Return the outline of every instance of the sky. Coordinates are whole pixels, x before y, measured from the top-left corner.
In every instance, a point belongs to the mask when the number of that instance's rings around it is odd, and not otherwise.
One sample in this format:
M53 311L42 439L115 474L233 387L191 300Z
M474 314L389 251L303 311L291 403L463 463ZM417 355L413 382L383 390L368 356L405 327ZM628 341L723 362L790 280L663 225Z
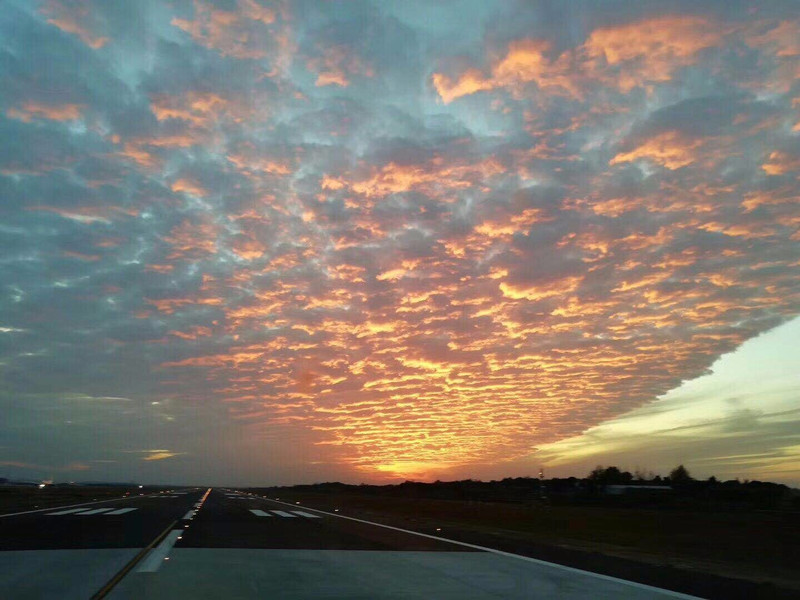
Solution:
M0 14L0 452L0 475L38 479L270 485L325 481L372 482L518 476L538 473L583 476L597 463L664 473L681 461L695 474L800 483L800 196L800 20L795 2L667 2L301 1L7 0Z
M678 464L691 465L690 473L696 478L706 478L781 481L800 487L800 406L797 399L800 388L800 361L795 350L800 334L800 318L790 322L747 342L735 351L722 357L713 365L710 373L685 383L649 404L591 428L580 435L539 447L536 454L542 464L549 464L552 476L561 472L588 471L598 464L619 465L630 472L667 474Z

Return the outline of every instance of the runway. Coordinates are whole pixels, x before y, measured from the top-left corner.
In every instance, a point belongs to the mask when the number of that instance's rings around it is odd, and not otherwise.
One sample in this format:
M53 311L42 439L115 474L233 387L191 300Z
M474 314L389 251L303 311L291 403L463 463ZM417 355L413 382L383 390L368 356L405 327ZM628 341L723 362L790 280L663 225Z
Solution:
M224 489L176 490L176 492L0 518L0 587L8 598L90 598L94 595L116 599L153 598L238 598L327 599L512 599L560 598L565 600L595 598L667 599L688 596L505 553L450 541Z

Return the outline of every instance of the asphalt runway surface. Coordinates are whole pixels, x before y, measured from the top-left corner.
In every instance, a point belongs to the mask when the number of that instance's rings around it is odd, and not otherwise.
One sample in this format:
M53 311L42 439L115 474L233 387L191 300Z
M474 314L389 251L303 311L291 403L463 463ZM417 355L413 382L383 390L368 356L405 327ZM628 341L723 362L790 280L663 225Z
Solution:
M167 598L247 598L380 600L385 599L557 599L620 598L643 599L690 598L684 595L526 558L440 539L226 489L192 489L0 517L0 597L18 599L82 599L105 597L114 599Z

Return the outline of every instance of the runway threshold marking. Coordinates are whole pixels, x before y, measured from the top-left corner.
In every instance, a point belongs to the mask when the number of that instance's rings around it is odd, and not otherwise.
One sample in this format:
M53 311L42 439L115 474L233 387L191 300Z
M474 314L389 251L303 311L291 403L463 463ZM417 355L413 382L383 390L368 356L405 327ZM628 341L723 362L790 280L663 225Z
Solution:
M47 516L57 516L82 512L89 509L83 508L73 508L75 509L70 509L51 513L47 513L46 517Z
M158 497L157 494L143 494L139 496L126 496L119 498L88 502L69 505L55 506L39 509L12 513L0 514L0 518L45 512L53 510L64 509L81 506L85 506L103 503L114 502L118 502L124 500L129 500Z
M111 515L119 515L138 510L138 508L128 507L118 509L110 508L96 509L94 510L83 508L70 509L46 514L46 516L59 516L71 514L72 515L79 516L101 514L104 516Z
M196 512L195 510L189 510L182 518L182 520L187 520L191 519L195 516Z
M251 509L250 512L259 517L272 517L273 515L267 512L261 510L255 509Z
M305 517L310 518L321 518L320 516L302 511L295 511L297 510L291 512L295 513L294 514Z
M176 529L169 532L160 544L152 550L148 556L143 560L136 572L157 572L168 557L169 552L175 544L178 538L185 531L182 529Z
M282 517L286 517L297 518L295 517L297 516L284 511L274 510L272 511L276 514L277 514Z
M127 507L129 508L124 508L112 511L112 512L105 513L105 515L103 516L114 515L119 515L138 510L137 508L133 508Z
M593 577L598 579L625 584L635 588L657 592L684 600L703 600L698 597L670 590L602 574L575 568L497 549L459 541L365 520L313 508L305 507L309 510L330 516L401 532L426 538L441 541L490 553L562 570L578 575ZM266 501L273 502L292 507L292 504L278 500L262 497Z

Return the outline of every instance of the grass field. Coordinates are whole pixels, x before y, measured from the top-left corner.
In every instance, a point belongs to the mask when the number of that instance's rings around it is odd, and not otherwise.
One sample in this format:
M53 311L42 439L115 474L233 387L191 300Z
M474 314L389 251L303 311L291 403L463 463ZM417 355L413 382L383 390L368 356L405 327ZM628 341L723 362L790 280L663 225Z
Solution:
M342 514L465 541L476 539L494 541L496 548L513 541L519 548L528 542L603 554L658 565L663 565L757 582L768 582L800 593L800 515L796 512L749 511L735 512L686 511L574 506L538 506L518 504L424 499L408 499L350 494L324 494L282 490L268 494L282 500L330 511L337 509Z
M113 499L124 497L127 493L131 496L156 491L151 487L145 487L141 489L137 486L48 486L41 489L34 486L0 486L0 514L39 509L87 502Z

